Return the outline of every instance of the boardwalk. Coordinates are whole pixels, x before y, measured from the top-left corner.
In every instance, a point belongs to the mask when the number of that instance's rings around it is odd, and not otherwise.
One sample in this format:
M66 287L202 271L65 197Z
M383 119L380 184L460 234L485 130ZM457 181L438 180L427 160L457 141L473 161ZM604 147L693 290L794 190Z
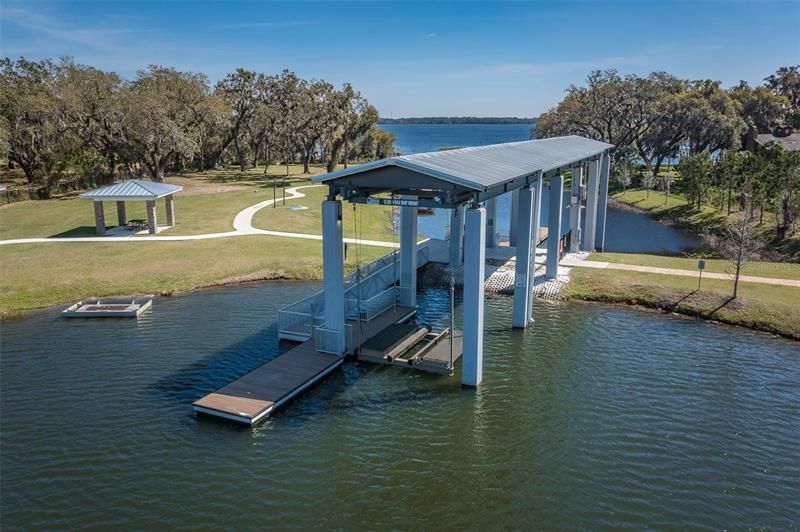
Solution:
M317 352L314 340L310 339L229 384L195 402L194 409L200 413L219 417L251 425L256 423L336 369L343 362L344 357ZM358 343L360 337L362 342L374 337L395 323L413 316L415 311L411 308L398 306L387 311L368 323L362 323L360 327L355 321L348 321L348 325L352 327L354 342Z

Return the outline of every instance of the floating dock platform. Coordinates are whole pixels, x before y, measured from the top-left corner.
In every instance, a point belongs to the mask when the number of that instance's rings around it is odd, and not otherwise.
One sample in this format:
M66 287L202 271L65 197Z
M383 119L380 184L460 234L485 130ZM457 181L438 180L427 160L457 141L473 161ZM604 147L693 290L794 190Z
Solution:
M240 378L193 403L194 410L199 413L222 418L250 425L255 424L332 372L342 364L345 357L318 352L313 338L300 344ZM362 344L379 335L389 327L408 320L417 312L414 308L398 306L388 310L369 322L361 324L359 332L362 337ZM358 324L350 319L347 323L353 327L355 336Z
M66 318L133 318L137 317L152 306L152 297L147 297L138 299L103 299L80 301L70 306L62 312L62 316Z

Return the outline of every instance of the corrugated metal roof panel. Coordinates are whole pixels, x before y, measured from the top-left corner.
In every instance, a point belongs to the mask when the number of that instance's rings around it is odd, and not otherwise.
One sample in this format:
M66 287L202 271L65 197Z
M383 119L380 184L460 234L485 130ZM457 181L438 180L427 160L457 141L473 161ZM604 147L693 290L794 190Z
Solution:
M80 198L101 200L108 199L121 200L125 199L138 200L153 200L182 190L183 186L134 179L100 188L80 195Z
M610 149L613 145L578 136L552 138L424 153L389 158L335 172L314 178L315 182L324 182L390 165L403 167L476 190L484 190L539 171L546 172L592 158Z

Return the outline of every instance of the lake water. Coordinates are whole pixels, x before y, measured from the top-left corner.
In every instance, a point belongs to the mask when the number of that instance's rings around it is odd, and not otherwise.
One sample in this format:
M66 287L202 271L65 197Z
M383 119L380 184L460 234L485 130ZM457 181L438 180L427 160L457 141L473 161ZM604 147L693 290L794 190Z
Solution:
M531 139L531 124L411 124L389 125L385 124L380 127L396 135L396 147L401 154L408 154L435 151L443 147L468 147ZM688 248L697 247L700 242L696 236L686 231L659 223L646 216L615 209L608 209L605 251L637 253L678 253ZM437 210L433 216L419 218L419 231L427 237L444 238L450 219L450 210ZM507 195L498 199L497 214L497 228L500 235L509 235L509 199ZM543 203L542 228L547 224L547 200L549 196L545 194ZM564 220L568 220L568 193L565 201Z
M379 127L396 135L395 147L403 155L423 152L436 151L442 148L467 147L528 140L531 138L531 132L532 124L383 124Z
M140 320L61 320L53 310L2 325L0 440L0 522L3 530L61 529L290 528L558 529L595 528L795 528L800 520L800 354L797 343L702 322L600 305L535 302L536 323L526 331L511 330L511 298L486 296L485 380L478 391L460 388L459 379L351 362L254 430L193 415L191 402L289 348L276 340L276 309L319 288L315 283L261 283L159 299ZM420 294L420 321L443 315L448 305L445 291L429 288Z

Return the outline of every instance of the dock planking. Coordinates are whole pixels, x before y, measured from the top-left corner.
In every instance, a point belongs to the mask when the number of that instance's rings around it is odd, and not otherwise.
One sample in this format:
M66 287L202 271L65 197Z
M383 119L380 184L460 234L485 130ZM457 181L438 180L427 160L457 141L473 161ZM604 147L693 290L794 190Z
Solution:
M236 380L196 401L193 405L196 412L247 424L253 425L336 369L342 364L344 357L318 352L312 339L296 346ZM354 329L353 335L357 342L359 337L363 342L380 334L383 330L400 321L406 320L416 312L413 308L399 306L388 310L368 323L357 324L353 321L347 321Z

